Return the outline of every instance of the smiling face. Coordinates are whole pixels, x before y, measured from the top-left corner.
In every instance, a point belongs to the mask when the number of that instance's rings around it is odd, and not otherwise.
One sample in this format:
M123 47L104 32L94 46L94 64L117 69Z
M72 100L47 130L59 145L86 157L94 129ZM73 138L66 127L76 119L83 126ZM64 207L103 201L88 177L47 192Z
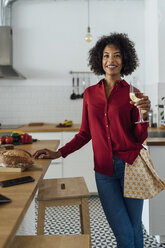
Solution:
M102 66L106 76L114 77L118 79L120 79L121 75L122 63L122 58L120 50L113 45L108 45L104 48L103 53L102 62Z

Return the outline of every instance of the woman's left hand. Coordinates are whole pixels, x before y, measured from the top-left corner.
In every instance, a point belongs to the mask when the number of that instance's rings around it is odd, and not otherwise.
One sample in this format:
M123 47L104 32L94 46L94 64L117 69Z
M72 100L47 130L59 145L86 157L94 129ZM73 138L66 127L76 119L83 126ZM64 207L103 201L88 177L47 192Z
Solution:
M142 96L141 100L140 100L136 103L135 104L132 100L130 103L133 104L140 110L142 118L145 120L148 118L148 113L150 109L151 105L151 103L148 97L149 96ZM140 98L139 95L138 97Z

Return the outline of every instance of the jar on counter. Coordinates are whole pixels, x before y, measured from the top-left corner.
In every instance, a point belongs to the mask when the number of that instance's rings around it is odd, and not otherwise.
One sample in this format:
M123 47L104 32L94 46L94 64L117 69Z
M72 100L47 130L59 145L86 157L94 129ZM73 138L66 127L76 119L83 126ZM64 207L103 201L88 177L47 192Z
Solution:
M149 127L153 127L153 110L151 108L150 111L148 113L149 123Z

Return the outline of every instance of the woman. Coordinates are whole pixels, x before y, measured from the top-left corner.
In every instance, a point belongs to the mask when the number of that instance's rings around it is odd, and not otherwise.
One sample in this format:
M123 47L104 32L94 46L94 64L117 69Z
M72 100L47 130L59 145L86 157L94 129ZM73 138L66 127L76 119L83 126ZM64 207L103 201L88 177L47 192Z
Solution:
M61 156L65 158L69 154L79 149L92 139L94 155L94 165L95 175L99 196L108 222L113 231L117 241L117 248L143 248L142 216L143 200L139 199L123 198L123 190L125 162L132 164L143 147L142 144L147 137L148 122L135 124L139 117L138 109L140 109L143 120L147 120L150 107L150 102L147 96L141 96L141 100L135 104L129 97L129 84L120 77L131 74L138 67L138 60L133 42L129 40L126 34L117 33L113 33L108 36L101 37L93 48L89 52L89 64L93 72L98 75L105 74L105 78L101 80L98 84L88 87L84 93L82 121L80 130L71 141L61 148L56 152L51 151L46 149L37 151L34 155L35 158L41 157L55 159Z

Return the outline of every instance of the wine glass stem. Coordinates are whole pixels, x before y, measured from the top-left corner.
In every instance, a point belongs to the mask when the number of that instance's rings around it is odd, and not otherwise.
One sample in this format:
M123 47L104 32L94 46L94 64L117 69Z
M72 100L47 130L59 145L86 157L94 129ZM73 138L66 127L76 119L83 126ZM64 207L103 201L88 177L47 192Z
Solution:
M139 110L140 122L144 121L143 120L140 109Z

